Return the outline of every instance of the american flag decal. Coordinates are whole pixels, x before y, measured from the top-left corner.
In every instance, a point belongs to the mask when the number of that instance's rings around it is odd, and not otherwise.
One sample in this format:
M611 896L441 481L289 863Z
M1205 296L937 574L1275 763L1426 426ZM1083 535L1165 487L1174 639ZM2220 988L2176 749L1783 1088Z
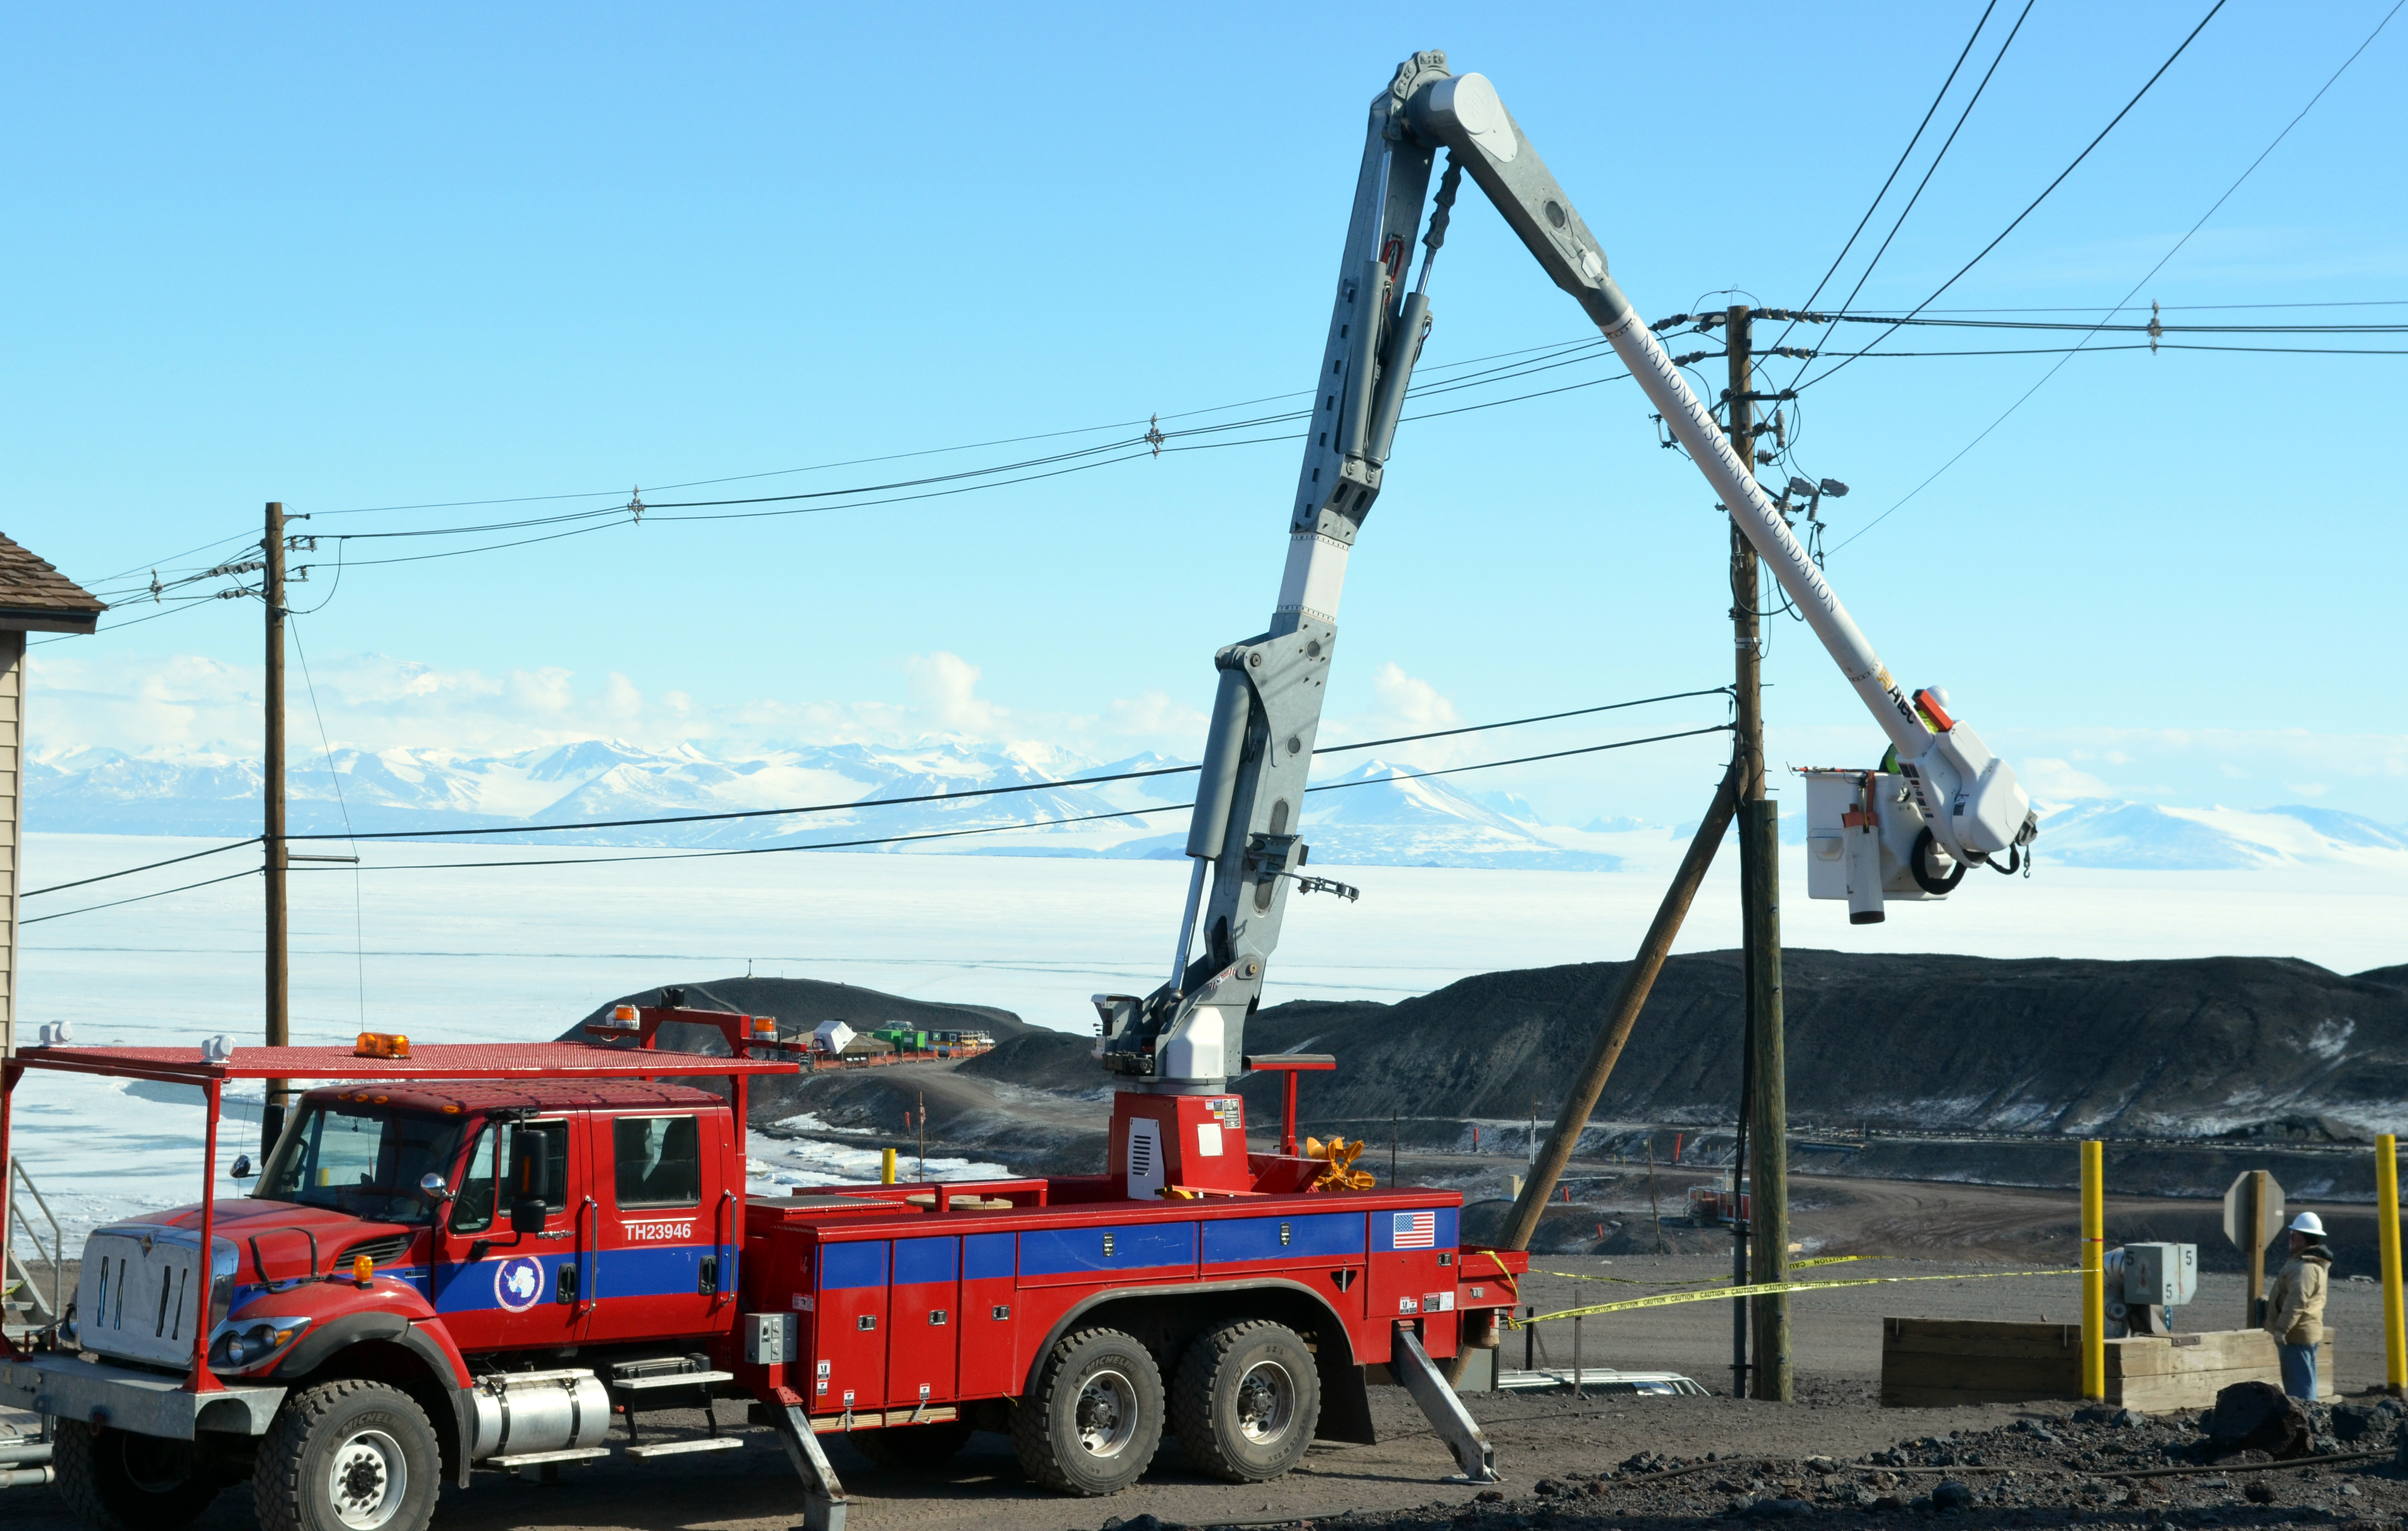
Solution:
M1397 1249L1430 1249L1435 1247L1436 1228L1435 1209L1393 1213L1392 1238L1393 1247Z

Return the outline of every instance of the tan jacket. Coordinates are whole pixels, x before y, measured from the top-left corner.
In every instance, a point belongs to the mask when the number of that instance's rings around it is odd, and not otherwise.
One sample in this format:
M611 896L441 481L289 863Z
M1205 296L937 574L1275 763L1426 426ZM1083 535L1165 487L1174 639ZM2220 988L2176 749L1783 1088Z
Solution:
M2272 1283L2268 1301L2266 1329L2283 1344L2315 1345L2321 1341L2331 1254L2323 1245L2312 1245L2283 1266Z

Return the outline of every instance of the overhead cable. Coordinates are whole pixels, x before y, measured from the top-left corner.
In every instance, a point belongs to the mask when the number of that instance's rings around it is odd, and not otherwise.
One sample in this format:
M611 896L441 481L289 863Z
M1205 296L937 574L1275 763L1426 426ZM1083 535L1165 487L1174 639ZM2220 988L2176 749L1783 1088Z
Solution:
M954 801L1111 783L1195 772L1199 766L1189 765L983 788L893 797L875 797L806 806L538 825L500 825L454 829L289 835L287 840L355 839L433 839L487 836L584 831L695 823L708 823L843 811L864 808L903 806ZM1390 744L1526 725L1567 713L1437 731L1378 741ZM1695 695L1718 694L1726 688L1707 689L1580 710L1604 710ZM1340 746L1328 751L1315 750L1315 755L1355 747Z
M648 861L668 861L853 849L939 839L973 837L1137 817L1156 813L1193 812L1193 802L1172 802L1058 818L1024 820L999 824L840 840L685 851L666 851L622 856L567 856L493 862L458 862L363 866L362 871L417 869L461 870L563 865L598 865ZM1731 731L1731 724L1724 723L1660 735L1466 766L1312 785L1302 789L1307 794L1498 768L1512 766L1607 751ZM305 867L294 870L335 870Z
M843 850L988 835L1193 810L1193 803L1162 803L1124 809L988 825L832 841L609 856L562 856L495 861L396 864L342 868L304 866L292 867L292 871L479 870L549 866L590 866ZM1516 765L1608 751L1729 731L1731 724L1723 724L1468 766L1326 783L1304 788L1310 794L1498 768ZM261 873L258 867L237 873L97 905L78 908L22 922L26 924L142 902Z
M1855 300L1898 235L1971 114L2019 33L2036 0L2028 0L2023 10L1992 60L1948 136L1940 148L1893 226L1864 268L1842 307L1845 308ZM1789 386L1795 390L1799 379L1813 364L1811 360L1801 363Z
M1993 250L2072 173L2153 88L2224 7L2227 0L2216 0L2208 12L2110 122L2037 196L1969 261L1914 308L1916 314L1947 291ZM1851 357L1825 373L1792 387L1810 387L1829 379L1856 358Z
M1958 57L1901 154L1834 261L1801 307L1810 309L1866 228L1931 122L1997 5L1997 0L1989 0ZM1774 342L1776 347L1788 336L1789 330L1785 328ZM1798 321L1791 320L1791 329Z
M2270 156L2390 23L2408 0L2396 0L2393 7L2264 149L2109 313L2116 312L2173 258ZM1983 430L1903 496L1833 548L1834 553L1877 526L1915 497L1981 443L2061 370L2071 358L2070 354L2061 358Z

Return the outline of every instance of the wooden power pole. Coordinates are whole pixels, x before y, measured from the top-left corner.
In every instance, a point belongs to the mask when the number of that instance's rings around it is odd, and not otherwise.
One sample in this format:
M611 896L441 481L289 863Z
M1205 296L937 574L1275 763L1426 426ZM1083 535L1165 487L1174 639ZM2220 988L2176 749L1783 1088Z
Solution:
M263 842L265 853L265 1041L270 1047L289 1046L290 1033L285 764L285 608L284 511L281 502L266 503L263 591L265 612L265 661ZM287 1080L271 1079L265 1082L261 1158L265 1159L280 1135L287 1101Z
M1759 1284L1788 1280L1785 1138L1785 1099L1778 908L1778 805L1768 796L1763 741L1759 558L1733 516L1729 565L1736 661L1737 751L1743 764L1739 816L1746 1026L1745 1087L1749 1164L1749 1281ZM1754 1345L1753 1396L1786 1402L1794 1397L1787 1295L1750 1298ZM1743 303L1727 308L1728 434L1733 450L1753 473L1755 444L1751 313Z

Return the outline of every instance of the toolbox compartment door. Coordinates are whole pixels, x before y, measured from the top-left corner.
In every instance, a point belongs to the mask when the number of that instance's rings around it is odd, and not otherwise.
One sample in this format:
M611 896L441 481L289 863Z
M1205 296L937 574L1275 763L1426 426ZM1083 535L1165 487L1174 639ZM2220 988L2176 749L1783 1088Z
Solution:
M1456 1274L1452 1262L1458 1244L1459 1208L1372 1209L1368 1212L1369 1247L1365 1284L1366 1323L1378 1332L1389 1321L1419 1321L1424 1345L1434 1358L1454 1355L1457 1332L1455 1307ZM1385 1355L1365 1355L1364 1360L1387 1360ZM1440 1264L1441 1253L1449 1258L1446 1266Z
M813 1414L882 1409L886 1395L890 1240L867 1239L824 1242L820 1252L810 1410Z
M894 1270L889 1309L892 1324L888 1346L887 1403L902 1409L951 1401L955 1395L957 1344L961 1327L960 1295L960 1238L953 1237L897 1238L893 1243Z
M1085 1225L1029 1230L1019 1235L1019 1283L1025 1287L1091 1284L1100 1280L1192 1280L1197 1271L1198 1234L1195 1221Z
M966 1235L962 1243L961 1311L957 1321L958 1366L958 1396L965 1399L1008 1396L1017 1395L1024 1371L1017 1342L1019 1329L1016 1298L1016 1237L1009 1233Z

